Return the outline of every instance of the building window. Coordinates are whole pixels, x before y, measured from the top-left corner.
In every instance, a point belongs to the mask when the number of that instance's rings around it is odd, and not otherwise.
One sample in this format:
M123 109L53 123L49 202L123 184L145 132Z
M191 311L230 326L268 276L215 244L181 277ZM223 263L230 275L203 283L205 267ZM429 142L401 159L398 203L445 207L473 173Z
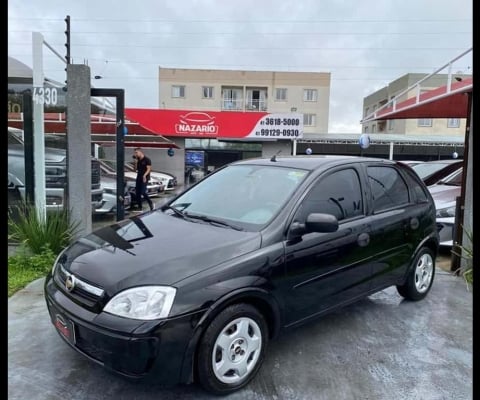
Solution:
M234 88L224 88L222 91L223 100L222 105L223 110L243 110L242 90Z
M213 98L213 94L214 88L211 86L203 86L202 89L202 98L207 99L211 99Z
M376 125L374 125L376 124L372 125L372 133L376 133Z
M422 118L418 119L418 126L421 127L431 127L432 125L432 119L430 118Z
M278 101L286 101L287 99L287 89L285 88L276 88L275 95L275 100Z
M316 114L304 114L304 126L315 126L316 124Z
M369 109L370 111L369 107L366 107L364 116L367 117L369 114Z
M309 102L316 102L317 100L317 90L315 89L304 89L304 101Z
M388 120L388 130L393 130L394 128L394 120Z
M458 118L451 118L447 119L447 127L450 128L459 128L460 126L460 119Z
M184 98L185 96L185 86L181 85L173 85L172 88L172 98Z
M364 133L368 133L368 126L364 126L364 130L363 128Z

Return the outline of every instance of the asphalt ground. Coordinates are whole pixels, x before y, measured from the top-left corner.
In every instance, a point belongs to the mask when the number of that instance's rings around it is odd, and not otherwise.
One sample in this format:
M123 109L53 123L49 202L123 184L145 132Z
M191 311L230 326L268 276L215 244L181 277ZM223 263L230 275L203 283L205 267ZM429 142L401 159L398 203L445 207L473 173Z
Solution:
M428 296L420 302L405 302L392 287L282 335L270 343L265 361L259 373L247 387L226 397L230 399L247 399L390 400L473 400L472 292L461 277L457 277L437 266L434 284ZM14 295L8 300L8 396L9 400L122 399L217 399L194 384L170 387L133 383L109 372L78 354L62 340L50 321L43 295L43 279L39 279Z

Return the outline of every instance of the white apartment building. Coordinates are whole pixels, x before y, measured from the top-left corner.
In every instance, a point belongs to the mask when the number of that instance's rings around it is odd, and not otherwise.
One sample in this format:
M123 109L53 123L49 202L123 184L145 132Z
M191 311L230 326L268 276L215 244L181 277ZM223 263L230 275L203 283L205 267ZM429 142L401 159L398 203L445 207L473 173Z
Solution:
M313 133L328 133L330 87L330 73L306 72L247 71L235 70L216 70L167 68L159 67L159 108L204 111L229 111L248 112L289 113L294 112L303 114L304 121L304 138Z
M362 129L363 133L397 134L414 135L438 135L463 137L465 135L466 119L454 118L435 119L429 118L422 118L418 119L401 119L380 121L373 121L363 124ZM393 81L383 88L375 92L364 98L363 103L363 115L364 117L372 113L405 90L428 75L429 74L409 73ZM447 84L448 74L436 74L422 83L420 94ZM412 90L397 99L398 102L417 96L416 90ZM455 74L455 79L461 79L465 77L471 77L471 75Z

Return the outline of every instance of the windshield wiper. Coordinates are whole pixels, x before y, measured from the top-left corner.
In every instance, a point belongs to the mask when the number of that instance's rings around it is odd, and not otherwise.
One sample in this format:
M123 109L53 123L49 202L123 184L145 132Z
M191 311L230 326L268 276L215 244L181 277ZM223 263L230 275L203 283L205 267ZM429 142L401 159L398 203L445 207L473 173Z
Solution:
M177 208L173 206L168 205L164 207L164 210L169 209L173 211L174 211L174 213L184 219L187 219L187 215L183 212Z
M451 186L462 186L458 183L445 181L440 181L436 184Z
M239 231L243 231L244 229L235 225L233 225L221 220L213 218L203 215L197 215L188 213L184 213L184 215L188 218L196 219L207 222L212 224L216 224L227 227Z

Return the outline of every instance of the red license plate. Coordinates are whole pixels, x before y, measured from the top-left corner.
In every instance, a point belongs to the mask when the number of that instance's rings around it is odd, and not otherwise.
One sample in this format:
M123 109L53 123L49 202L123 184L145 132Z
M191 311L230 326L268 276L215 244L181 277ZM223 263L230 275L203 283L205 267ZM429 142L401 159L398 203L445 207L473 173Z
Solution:
M65 339L73 344L75 343L75 334L74 330L73 323L61 315L60 314L56 314L55 316L54 323L55 326L58 331Z

